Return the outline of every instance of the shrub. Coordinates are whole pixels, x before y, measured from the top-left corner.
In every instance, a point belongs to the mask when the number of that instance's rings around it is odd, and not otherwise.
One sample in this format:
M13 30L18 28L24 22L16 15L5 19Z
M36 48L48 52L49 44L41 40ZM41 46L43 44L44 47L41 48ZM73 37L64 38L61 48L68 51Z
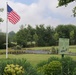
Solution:
M53 61L59 61L61 60L57 57L52 57L48 58L48 63L52 62Z
M39 75L44 75L43 67L39 67L38 69L37 67L37 71Z
M19 45L12 47L12 49L17 50L21 50L22 47Z
M17 65L15 64L22 66L24 70L24 74L22 75L37 75L37 74L36 70L32 67L30 63L25 60L27 59L0 59L0 75L3 75L4 74L4 70L7 65L8 63L8 65L12 64Z
M76 68L74 68L73 73L73 75L76 75Z
M41 62L37 64L36 68L42 67L47 64L47 61L41 61Z
M76 66L76 61L75 61L70 57L64 57L62 60L61 58L62 68L63 75L73 75L73 71Z
M43 70L43 66L47 64L47 61L41 61L41 62L37 64L36 68L39 75L44 75Z
M61 75L61 63L58 61L53 61L48 64L43 66L43 67L44 71L43 69L45 75Z
M10 64L8 65L4 68L4 75L23 75L24 71L23 67L19 65Z
M56 48L53 46L52 45L51 52L53 54L58 54L58 48Z
M41 74L42 75L44 75L43 68L44 65L48 65L50 62L55 61L60 61L60 59L56 57L51 57L47 60L49 61L43 61L37 64L36 69L37 67L37 72Z
M63 75L73 75L74 74L75 75L76 73L75 71L76 71L75 67L76 68L76 61L74 61L71 57L65 57L60 59L60 58L57 58L57 57L50 57L48 60L48 61L42 61L42 62L38 63L36 68L37 68L38 73L40 73L41 75L45 75L46 74L46 75L51 75L52 74L52 75L59 75L61 72ZM54 67L55 66L58 64L54 65L54 64L52 64L53 61L57 61L61 63L61 68L60 71L58 71L59 73L57 73L57 71L55 69L58 69ZM52 66L49 65L51 62ZM52 70L51 67L54 67ZM55 70L55 72L54 71ZM54 66L53 65L54 65ZM53 70L54 69L54 70ZM51 72L52 71L52 72ZM54 72L54 73L53 72ZM56 73L56 74L55 74Z

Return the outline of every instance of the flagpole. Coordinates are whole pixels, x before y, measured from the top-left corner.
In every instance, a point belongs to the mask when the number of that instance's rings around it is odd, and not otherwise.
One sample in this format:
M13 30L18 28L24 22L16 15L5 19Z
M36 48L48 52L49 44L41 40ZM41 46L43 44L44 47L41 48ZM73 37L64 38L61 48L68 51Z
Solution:
M7 14L6 19L6 58L8 58L8 13L5 14ZM7 5L8 3L6 1L6 13L7 11Z

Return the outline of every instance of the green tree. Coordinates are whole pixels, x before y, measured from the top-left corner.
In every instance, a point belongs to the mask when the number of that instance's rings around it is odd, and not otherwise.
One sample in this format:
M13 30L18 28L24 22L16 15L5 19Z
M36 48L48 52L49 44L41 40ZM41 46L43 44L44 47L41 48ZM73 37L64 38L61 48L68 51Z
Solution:
M28 43L28 46L34 46L36 42L37 47L38 46L50 46L57 45L56 42L57 42L59 38L63 38L63 37L67 38L72 39L74 40L74 44L76 44L76 26L74 25L68 24L70 25L58 25L55 29L49 26L45 27L44 26L43 24L39 25L36 25L36 28L32 28L29 24L27 27L28 28L22 27L21 28L16 34L17 43L20 45L23 45L23 47L26 47ZM70 31L73 31L74 30L74 34Z
M35 33L35 29L31 27L33 26L29 25L27 27L27 40L30 44L30 46L33 46L33 42L34 42L33 36Z
M25 28L24 25L21 25L20 28L20 30L23 30Z
M32 34L32 28L29 24L27 28L28 34L27 38L28 36L28 42L31 42L32 45L32 40L33 42L32 37L33 37Z
M45 46L45 41L44 40L45 36L44 38L45 33L45 29L43 24L39 25L40 26L36 25L36 32L38 36L38 41L37 42L38 46Z
M56 42L56 45L58 45L59 35L57 32L55 33L54 34L54 38Z
M3 20L4 19L0 18L0 22L3 22Z
M2 8L0 8L0 12L3 12L5 10ZM0 16L0 22L3 22L3 20Z
M70 25L58 25L55 30L59 35L59 38L64 38L62 37L72 39L74 42L75 45L76 43L76 26L74 25L68 24ZM70 41L71 44L71 39ZM74 32L73 33L73 31L74 31ZM72 44L73 44L74 43L72 43Z
M59 7L65 5L66 6L70 3L76 1L74 0L57 0L59 1L58 5ZM73 11L73 16L76 17L76 6L75 6L72 11Z
M53 38L54 30L52 27L48 26L47 26L45 29L44 24L40 24L42 25L37 26L39 25L36 26L36 32L38 36L38 46L50 46L55 44L55 42Z
M15 42L15 33L16 32L13 31L9 32L8 36L9 34L9 41L11 42Z
M71 44L74 44L74 34L75 36L74 31L73 29L70 33L70 38Z
M70 37L68 35L68 30L65 25L58 25L55 30L57 30L55 31L59 34L59 38L68 37L66 38Z
M0 25L1 23L1 22L5 21L0 17ZM3 12L4 9L2 8L0 8L0 12ZM1 33L1 28L0 31Z
M48 46L55 45L55 41L53 37L54 33L54 28L50 27L52 26L47 26L45 30L44 36L44 40L46 44L46 46Z
M35 44L37 47L38 35L36 33L33 35L34 42L35 40Z
M6 38L6 37L5 33L1 32L0 33L0 49L3 48L5 48Z
M16 36L17 44L22 46L25 47L27 46L27 29L25 28L26 29L19 30L16 34Z

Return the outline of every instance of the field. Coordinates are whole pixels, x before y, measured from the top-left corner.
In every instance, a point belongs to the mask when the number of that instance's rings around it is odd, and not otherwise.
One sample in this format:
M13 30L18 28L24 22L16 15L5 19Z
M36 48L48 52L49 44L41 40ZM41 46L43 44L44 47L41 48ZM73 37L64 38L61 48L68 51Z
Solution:
M10 54L7 56L11 59L14 58L18 59L22 58L26 58L27 62L28 61L34 66L38 63L42 61L48 61L46 60L50 57L54 57L52 56L61 58L61 55L55 55L43 54L20 54L18 55ZM0 55L0 59L5 59L6 57L6 55ZM70 56L75 60L76 60L76 56ZM66 56L66 55L65 54L65 56Z
M76 45L74 46L70 46L69 48L69 52L71 52L76 53Z
M52 56L55 56L53 55L41 54L18 54L20 55L9 54L8 57L12 59L13 58L17 58L18 59L22 58L26 58L28 62L29 61L32 65L35 65L40 62L46 60L46 62L48 58ZM0 59L5 59L6 56L4 55L0 55ZM54 55L58 57L60 56L56 55Z
M61 55L53 55L53 54L18 54L17 56L16 54L10 54L8 55L8 58L12 59L12 58L17 58L17 59L20 59L20 58L26 58L28 62L29 61L32 65L36 65L38 63L42 61L44 61L44 60L47 61L49 57L55 56L55 57L58 57L61 58ZM71 46L69 47L69 52L73 52L74 53L76 52L76 46ZM31 48L31 49L34 49L34 50L39 50L39 49L51 49L51 47L36 47L36 48ZM6 55L4 54L3 55L0 55L0 59L5 59L6 58ZM76 60L76 56L70 56L70 57L72 57L74 60ZM5 50L0 50L0 51L5 51ZM65 55L65 56L69 56L69 55ZM25 50L25 48L24 49ZM29 48L30 49L30 48Z

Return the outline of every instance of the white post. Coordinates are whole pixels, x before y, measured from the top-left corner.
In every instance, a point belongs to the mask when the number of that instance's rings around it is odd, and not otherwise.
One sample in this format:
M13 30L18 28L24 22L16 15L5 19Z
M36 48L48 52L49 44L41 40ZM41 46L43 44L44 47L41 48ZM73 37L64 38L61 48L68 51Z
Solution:
M6 58L8 58L8 17L7 6L7 1L6 4L6 13L7 11L6 15L7 13L6 24Z

